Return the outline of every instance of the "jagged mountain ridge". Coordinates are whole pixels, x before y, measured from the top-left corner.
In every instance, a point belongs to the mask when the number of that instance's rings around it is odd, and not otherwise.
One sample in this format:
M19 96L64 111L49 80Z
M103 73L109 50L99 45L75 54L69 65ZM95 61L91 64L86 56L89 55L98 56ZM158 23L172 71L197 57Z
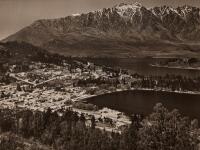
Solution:
M156 51L160 49L162 42L166 47L166 41L171 42L196 42L200 42L200 9L195 7L185 6L174 8L167 6L148 8L146 8L139 3L129 4L122 3L111 8L106 8L96 11L84 14L68 16L64 18L54 19L39 20L27 27L3 40L6 41L22 41L30 43L37 46L43 47L54 52L62 53L68 55L76 55L77 53L81 56L87 56L88 54L96 55L96 52L101 53L112 53L113 49L117 53L123 54L125 52L121 50L132 50L136 53L134 50L143 50L147 51L152 49ZM174 50L178 48L173 44L168 45ZM153 44L158 43L158 48Z

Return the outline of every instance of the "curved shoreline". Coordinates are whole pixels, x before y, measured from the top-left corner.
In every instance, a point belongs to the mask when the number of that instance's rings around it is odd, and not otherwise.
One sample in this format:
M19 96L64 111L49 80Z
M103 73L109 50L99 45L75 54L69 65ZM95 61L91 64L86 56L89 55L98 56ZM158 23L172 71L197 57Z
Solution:
M200 92L186 91L187 92L181 91L176 91L164 90L156 89L140 88L131 88L133 89L118 90L118 91L103 93L105 94L93 95L89 95L77 98L71 101L84 101L93 97L101 96L111 94L123 92L132 91L151 91L160 92L171 93L180 94L195 95L199 95L200 97Z

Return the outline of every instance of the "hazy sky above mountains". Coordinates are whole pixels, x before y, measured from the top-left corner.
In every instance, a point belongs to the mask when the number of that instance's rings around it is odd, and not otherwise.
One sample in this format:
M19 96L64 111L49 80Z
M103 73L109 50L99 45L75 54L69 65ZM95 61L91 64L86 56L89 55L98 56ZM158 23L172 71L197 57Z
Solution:
M89 12L87 11L95 10L106 7L111 7L121 2L136 2L136 1L143 4L144 6L148 7L164 5L168 5L173 6L175 7L180 5L181 6L186 4L195 6L200 7L200 0L0 0L0 39L2 39L26 26L30 24L34 21L38 19L49 18L56 18L65 16L76 13Z

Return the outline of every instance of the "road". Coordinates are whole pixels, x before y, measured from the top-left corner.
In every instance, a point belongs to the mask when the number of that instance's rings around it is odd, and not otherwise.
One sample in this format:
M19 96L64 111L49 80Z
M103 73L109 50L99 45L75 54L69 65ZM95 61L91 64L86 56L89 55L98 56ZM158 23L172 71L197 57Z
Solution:
M10 78L11 77L19 81L32 85L34 87L38 87L36 86L42 85L49 82L54 80L59 79L65 78L71 76L69 75L57 76L53 78L47 80L39 83L37 84L30 82L26 80L21 79L21 78L15 76L17 75L14 74L10 74Z
M36 84L33 83L26 80L20 79L20 78L15 76L15 74L10 74L10 78L11 77L19 81L21 81L28 84L35 86Z

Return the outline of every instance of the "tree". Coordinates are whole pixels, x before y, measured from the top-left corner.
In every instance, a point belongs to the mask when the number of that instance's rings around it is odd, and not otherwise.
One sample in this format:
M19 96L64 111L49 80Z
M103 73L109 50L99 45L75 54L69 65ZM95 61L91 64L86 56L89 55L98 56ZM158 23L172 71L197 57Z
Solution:
M96 125L95 117L93 116L92 115L91 122L91 128L94 129L95 129Z
M139 134L139 129L141 126L141 119L140 115L136 114L135 114L131 116L131 122L130 127L123 132L122 137L123 140L121 144L121 149L128 150L137 150L138 148L138 144L140 139Z
M17 86L16 90L18 91L22 91L21 87L18 83Z
M81 113L80 120L80 121L85 123L86 119L83 113Z
M143 120L143 126L140 130L140 149L143 150L168 150L172 149L179 150L192 150L196 148L197 143L198 142L194 140L190 126L191 126L190 120L186 117L182 117L178 111L174 110L170 112L161 104L157 104L154 108L154 111L150 116Z

